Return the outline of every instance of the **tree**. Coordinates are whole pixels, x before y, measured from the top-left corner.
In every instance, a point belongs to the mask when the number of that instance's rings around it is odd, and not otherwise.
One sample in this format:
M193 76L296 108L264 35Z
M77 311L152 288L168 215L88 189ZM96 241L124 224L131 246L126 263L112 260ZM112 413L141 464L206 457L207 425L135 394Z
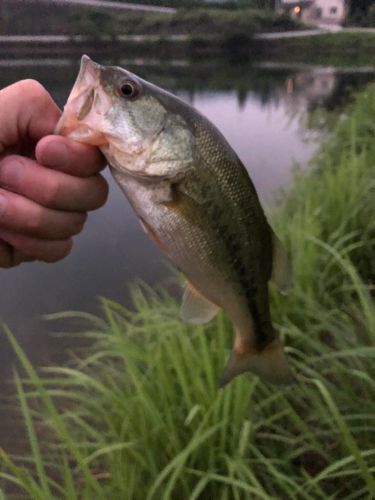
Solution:
M375 4L375 0L349 0L349 14L350 16L357 15L367 15L371 6Z

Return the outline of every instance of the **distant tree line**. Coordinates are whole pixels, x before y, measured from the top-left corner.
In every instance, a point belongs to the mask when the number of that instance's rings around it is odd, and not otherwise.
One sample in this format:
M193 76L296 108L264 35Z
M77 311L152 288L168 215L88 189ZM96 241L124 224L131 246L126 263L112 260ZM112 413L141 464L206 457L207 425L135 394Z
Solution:
M352 15L356 13L367 14L369 11L371 6L375 5L375 0L350 0L349 2L349 6L350 14Z
M173 7L177 8L182 7L193 7L205 5L208 6L212 5L217 6L228 4L235 6L259 9L272 9L275 5L275 0L117 0L129 3L139 3ZM350 15L364 15L368 14L371 7L375 4L375 0L348 0Z
M116 1L131 3L137 3L148 4L179 8L193 8L197 6L212 6L216 7L220 6L227 7L241 7L259 9L273 9L275 6L275 0L118 0ZM350 16L358 15L365 16L370 12L371 7L375 5L375 0L347 0L349 7Z
M273 9L275 4L275 0L118 0L127 3L140 3L150 5L154 5L178 8L192 8L205 6L206 7L233 7L261 9Z
M375 0L349 0L349 24L355 24L363 26L375 26Z
M193 8L205 6L205 7L238 8L245 8L265 10L275 9L275 0L118 0L130 3L139 3L157 5L178 8ZM346 0L349 8L349 24L357 24L365 26L375 26L375 0Z
M17 0L0 0L0 34L5 35L21 35L30 34L34 35L49 34L70 34L72 31L70 20L71 13L79 9L80 11L84 8L78 8L56 4L50 4L46 2L37 3Z

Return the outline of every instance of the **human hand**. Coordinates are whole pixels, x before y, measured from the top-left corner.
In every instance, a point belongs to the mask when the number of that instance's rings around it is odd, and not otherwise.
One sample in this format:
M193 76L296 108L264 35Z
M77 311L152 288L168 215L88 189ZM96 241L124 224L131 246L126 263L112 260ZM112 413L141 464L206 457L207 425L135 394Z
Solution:
M86 211L97 209L105 203L108 191L107 183L98 172L103 168L105 162L98 149L91 146L80 144L62 136L52 135L61 113L59 109L43 86L34 80L24 80L0 90L0 268L12 267L25 261L40 260L47 262L55 262L68 255L72 247L72 237L81 231L87 217Z

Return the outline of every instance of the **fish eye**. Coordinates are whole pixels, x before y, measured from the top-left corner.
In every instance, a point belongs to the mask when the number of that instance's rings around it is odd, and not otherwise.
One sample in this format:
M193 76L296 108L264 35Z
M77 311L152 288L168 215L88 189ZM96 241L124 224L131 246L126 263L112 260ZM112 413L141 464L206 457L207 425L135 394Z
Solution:
M120 92L123 97L129 98L133 98L137 96L138 94L138 90L136 86L133 82L127 81L121 85L120 88Z

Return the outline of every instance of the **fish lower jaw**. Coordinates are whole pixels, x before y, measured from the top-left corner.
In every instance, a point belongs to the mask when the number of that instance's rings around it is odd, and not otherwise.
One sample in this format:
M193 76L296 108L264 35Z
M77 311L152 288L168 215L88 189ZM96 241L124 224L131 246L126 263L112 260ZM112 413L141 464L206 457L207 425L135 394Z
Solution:
M99 147L102 147L108 144L108 140L104 134L98 131L94 130L89 126L83 123L80 123L75 116L67 116L63 114L58 122L54 132L56 134L64 136L81 143L87 144Z

